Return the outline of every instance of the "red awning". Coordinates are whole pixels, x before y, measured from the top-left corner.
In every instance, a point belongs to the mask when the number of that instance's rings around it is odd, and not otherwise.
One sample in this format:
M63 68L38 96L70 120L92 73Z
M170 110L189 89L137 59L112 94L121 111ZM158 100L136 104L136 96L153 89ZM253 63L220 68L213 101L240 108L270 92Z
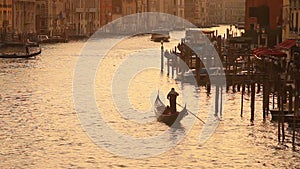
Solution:
M287 55L286 53L282 52L277 49L260 48L259 48L258 49L254 49L253 52L253 54L259 57L266 56L282 57L286 57Z
M216 31L212 30L203 30L201 31L205 34L212 34Z
M275 47L275 48L280 49L289 49L293 47L294 46L296 46L296 40L290 39L288 39L284 41L276 46Z
M253 54L257 55L258 53L268 50L268 48L262 48L264 47L260 48L257 48L253 50Z

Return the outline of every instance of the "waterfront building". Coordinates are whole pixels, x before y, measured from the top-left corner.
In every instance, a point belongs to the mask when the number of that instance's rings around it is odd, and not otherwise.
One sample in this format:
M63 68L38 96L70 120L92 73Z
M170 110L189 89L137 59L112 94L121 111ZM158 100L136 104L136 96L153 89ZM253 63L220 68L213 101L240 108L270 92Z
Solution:
M168 10L169 14L171 14L181 18L185 19L185 1L187 0L171 0L169 4ZM174 25L173 27L177 29L181 29L185 27L184 21L183 23L182 20L177 19L174 21L172 21ZM166 8L165 9L166 11Z
M139 16L129 16L137 13L137 2L134 0L122 0L122 16L127 18L125 20L121 20L123 21L122 24L124 32L132 33L137 31L138 28L136 28L142 24L137 24L137 18Z
M112 16L113 10L113 0L100 0L100 25L101 27L111 22L112 22L113 18L113 14ZM115 11L117 11L116 8ZM114 19L116 19L115 17Z
M283 3L283 10L282 8L283 13L283 17L282 27L283 25L282 34L282 38L283 40L292 39L300 39L300 17L299 19L300 11L300 1L298 0L284 0Z
M36 4L35 9L36 9L35 22L36 27L35 27L37 35L38 34L45 34L49 36L58 35L64 35L68 27L66 20L67 4L67 0L59 0L61 1L55 0L36 0Z
M188 21L192 23L193 23L197 22L195 21L196 19L195 15L196 11L196 3L194 3L198 0L185 0L184 3L184 18Z
M122 3L122 10L123 8L122 13L122 15L125 16L137 13L137 4L135 0L123 0Z
M61 23L63 24L65 28L65 32L68 32L68 36L72 36L83 37L92 35L100 26L100 1L98 0L64 0L65 6L65 22Z
M150 1L146 0L137 0L137 13L149 12L148 11L148 2Z
M23 33L36 33L36 22L35 24L36 18L35 20L36 14L35 8L36 2L36 0L13 0L12 6L13 12L13 24L12 22L13 31L18 34Z
M70 8L73 8L70 13L70 15L74 15L73 16L69 16L69 20L70 24L68 25L73 25L73 35L70 36L89 36L96 32L100 26L100 1L98 0L70 0L69 3L71 3Z
M37 30L38 34L46 34L50 36L56 35L67 36L89 36L95 32L100 26L100 4L99 0L41 0L37 0L36 14L37 14L36 20L37 24Z
M48 10L47 1L43 0L36 0L36 32L38 35L45 34L49 34L48 29Z
M245 24L245 35L254 39L259 46L267 46L272 47L281 41L281 33L282 33L281 29L282 23L282 12L283 0L267 0L263 1L259 0L246 0Z
M283 0L282 17L283 21L282 26L282 40L284 40L289 39L292 35L293 30L292 25L293 25L292 23L292 19L291 10L294 10L292 9L291 9L291 5L290 1L292 0Z
M224 8L223 6L224 4L218 0L210 0L205 4L207 4L206 9L207 7L207 12L206 10L207 15L206 15L208 18L206 24L208 26L212 26L223 22L222 17L223 19L223 12Z
M122 17L123 12L122 8L123 10L122 5L122 0L113 0L112 3L112 21L113 21ZM102 9L101 10L102 12Z
M8 36L7 35L12 32L12 0L0 0L0 42L2 41L9 40L7 39L12 37Z
M207 20L208 22L209 17L207 13L207 9L208 10L206 6L207 6L208 0L197 0L199 1L195 1L195 11L194 15L195 19L194 24L199 27L203 27L206 26Z
M224 0L226 1L222 1L224 5L224 12L222 20L223 20L223 23L230 24L234 24L240 22L244 22L245 16L245 0Z
M161 0L159 5L160 7L160 12L165 13L176 16L182 18L183 18L184 14L184 10L183 6L185 1L179 0ZM184 23L180 22L180 18L176 19L172 17L172 20L170 20L170 17L165 17L167 18L161 18L161 23L165 24L164 27L171 27L176 29L177 28L182 28Z
M185 10L184 14L184 18L186 19L195 25L199 27L202 27L211 26L224 23L229 24L234 24L238 22L243 22L245 17L245 0L226 0L222 1L216 0L185 0L184 3L184 10Z
M211 22L213 21L210 21L211 17L212 16L208 14L210 13L214 13L212 12L216 10L209 9L210 1L206 0L185 0L184 9L184 18L198 27L203 27L207 26L209 22Z

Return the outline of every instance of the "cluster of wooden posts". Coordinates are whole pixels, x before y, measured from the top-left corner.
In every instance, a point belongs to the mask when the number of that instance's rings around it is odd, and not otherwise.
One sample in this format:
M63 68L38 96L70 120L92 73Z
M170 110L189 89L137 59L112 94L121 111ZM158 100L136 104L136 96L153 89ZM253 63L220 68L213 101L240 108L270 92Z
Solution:
M297 135L299 136L300 122L299 102L300 84L300 71L291 61L290 65L283 64L282 59L275 60L267 57L263 58L255 58L251 49L250 40L245 39L232 42L227 42L226 49L225 49L223 40L219 37L215 46L214 46L220 58L223 72L226 75L201 73L201 70L205 68L208 64L203 62L202 57L197 55L190 47L182 42L171 51L167 53L167 67L168 75L171 74L172 78L175 78L175 71L177 76L178 77L188 70L194 70L194 78L198 86L206 86L207 92L211 93L211 86L218 86L218 84L214 84L214 79L219 79L226 76L226 89L227 93L231 87L233 92L237 91L241 92L241 116L243 116L244 96L247 91L250 96L251 122L252 124L255 119L255 102L256 93L262 92L263 97L262 102L262 115L265 122L271 111L272 115L272 121L278 122L278 142L284 142L286 134L285 133L287 122L292 130L292 140L293 148L295 148ZM162 71L164 67L164 63L163 59L166 54L162 45ZM186 67L182 66L180 62L184 63Z

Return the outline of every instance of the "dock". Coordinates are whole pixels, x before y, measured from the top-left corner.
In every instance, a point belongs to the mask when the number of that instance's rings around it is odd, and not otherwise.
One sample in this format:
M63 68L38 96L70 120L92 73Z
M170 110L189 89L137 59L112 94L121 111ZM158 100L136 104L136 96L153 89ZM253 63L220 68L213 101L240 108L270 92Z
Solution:
M300 86L300 67L295 60L296 56L288 59L286 53L280 51L280 50L254 46L252 39L241 37L230 38L224 40L219 36L210 39L212 44L189 44L183 41L172 49L165 51L162 45L162 71L164 68L164 58L166 58L167 74L173 78L184 82L188 82L192 79L198 86L205 86L207 90L207 94L211 92L211 86L218 86L224 84L218 84L220 80L226 82L226 91L232 90L234 92L238 91L241 92L241 118L243 115L243 97L246 92L251 96L251 101L250 105L251 113L251 117L250 121L253 125L255 114L255 94L261 92L263 96L262 103L263 101L262 114L263 120L266 121L269 114L273 115L272 120L278 124L278 142L284 143L286 134L286 123L292 131L292 142L294 150L296 145L295 139L300 130L300 104L299 100ZM205 48L213 47L216 52L207 52ZM219 57L221 64L217 61L216 57ZM201 47L200 51L194 51Z

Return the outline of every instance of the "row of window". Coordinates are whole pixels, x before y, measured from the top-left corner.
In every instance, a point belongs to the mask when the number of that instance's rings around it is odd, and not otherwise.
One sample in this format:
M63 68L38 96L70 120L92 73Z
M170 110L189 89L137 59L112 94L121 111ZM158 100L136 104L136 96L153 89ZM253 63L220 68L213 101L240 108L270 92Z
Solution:
M15 6L16 10L25 10L23 9L30 10L34 10L35 8L35 4L33 3L26 3L28 4L21 3L17 3L13 6Z
M0 8L12 8L12 5L10 4L0 4Z
M290 0L291 8L300 8L300 1L298 0Z

